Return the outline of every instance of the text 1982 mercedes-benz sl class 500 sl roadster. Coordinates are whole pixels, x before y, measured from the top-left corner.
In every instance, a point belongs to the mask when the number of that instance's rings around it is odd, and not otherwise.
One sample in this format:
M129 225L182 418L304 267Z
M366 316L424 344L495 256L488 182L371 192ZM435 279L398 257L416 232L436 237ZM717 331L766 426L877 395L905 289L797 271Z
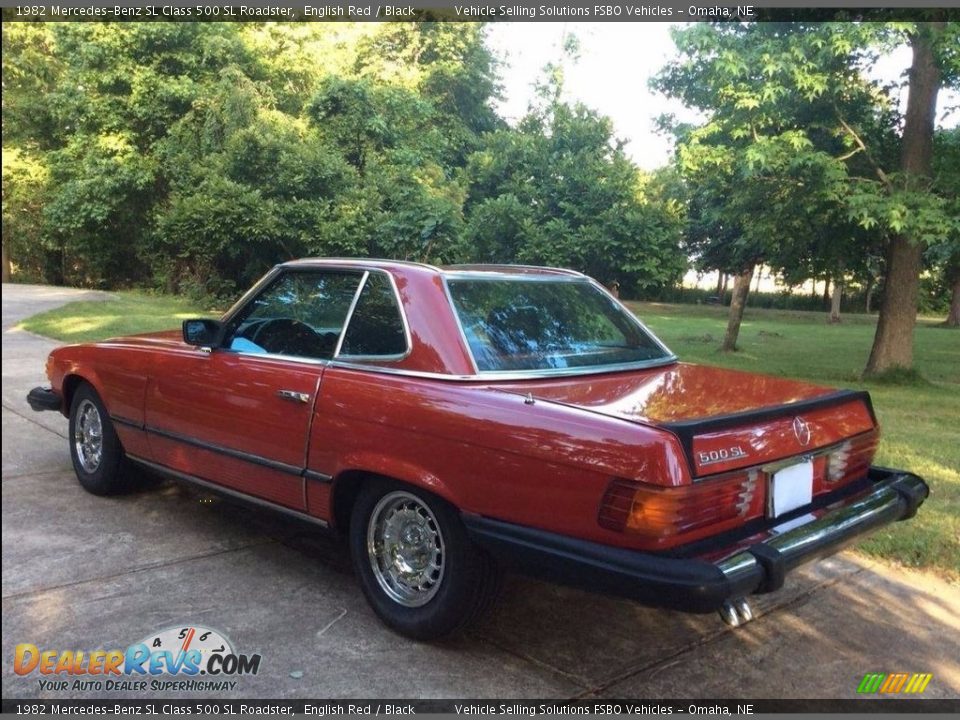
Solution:
M680 362L652 333L598 283L575 271L517 266L453 266L352 259L309 259L277 265L219 320L186 320L180 333L156 333L57 348L47 362L51 388L35 388L27 399L36 410L57 410L69 418L69 446L78 479L88 491L106 496L134 478L131 466L143 466L328 527L348 538L356 574L372 608L392 628L414 638L435 638L462 626L493 600L503 566L651 604L696 612L718 611L732 625L751 619L747 596L776 591L796 565L827 555L872 529L913 516L929 492L923 480L909 472L872 467L879 431L868 394Z

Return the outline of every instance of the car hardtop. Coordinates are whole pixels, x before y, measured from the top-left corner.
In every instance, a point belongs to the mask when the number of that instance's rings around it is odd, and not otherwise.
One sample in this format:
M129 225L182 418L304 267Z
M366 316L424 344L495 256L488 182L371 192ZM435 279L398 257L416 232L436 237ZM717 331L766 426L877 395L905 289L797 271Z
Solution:
M385 273L391 277L403 322L409 330L409 350L403 357L377 363L377 358L365 358L362 366L343 358L334 358L338 364L363 369L445 379L487 381L619 372L673 363L677 358L645 328L641 321L624 308L623 312L664 350L664 356L650 361L635 361L593 366L506 370L481 370L474 356L466 328L454 306L452 285L461 281L544 282L572 283L594 286L614 303L618 302L600 283L580 272L568 269L517 264L454 264L441 266L420 262L374 258L325 257L297 259L278 264L223 316L226 322L273 280L282 273L324 269L361 273Z

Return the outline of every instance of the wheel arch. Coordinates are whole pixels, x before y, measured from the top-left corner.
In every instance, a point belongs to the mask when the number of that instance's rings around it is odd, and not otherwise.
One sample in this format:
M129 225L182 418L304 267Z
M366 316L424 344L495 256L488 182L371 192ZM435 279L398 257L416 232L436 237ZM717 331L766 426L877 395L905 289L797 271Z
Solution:
M333 478L330 496L330 520L331 528L341 534L346 534L349 528L350 518L353 506L364 484L373 480L385 480L426 492L447 502L457 509L461 507L453 493L437 476L423 469L405 463L386 467L381 463L375 464L357 464L339 471Z
M103 394L97 384L88 374L76 370L72 370L65 374L62 381L61 389L63 400L62 411L65 416L69 416L70 410L74 395L81 384L86 383L91 386L101 399L101 402L105 402Z

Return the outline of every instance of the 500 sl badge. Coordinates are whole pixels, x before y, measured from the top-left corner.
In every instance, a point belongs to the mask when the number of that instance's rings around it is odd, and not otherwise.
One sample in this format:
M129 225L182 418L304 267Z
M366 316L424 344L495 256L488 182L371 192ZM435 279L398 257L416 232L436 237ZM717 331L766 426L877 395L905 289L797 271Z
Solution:
M702 466L743 458L745 458L749 455L739 445L716 450L698 452L699 460L699 465Z

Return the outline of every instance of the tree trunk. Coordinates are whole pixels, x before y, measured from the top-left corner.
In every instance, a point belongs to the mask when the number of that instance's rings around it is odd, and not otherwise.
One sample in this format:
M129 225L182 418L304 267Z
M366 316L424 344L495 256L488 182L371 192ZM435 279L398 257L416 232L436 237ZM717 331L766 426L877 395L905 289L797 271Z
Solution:
M830 323L841 323L841 303L843 291L843 284L842 280L835 280L832 293L831 300L830 318L829 319Z
M960 272L957 272L952 285L952 296L950 310L945 325L949 327L960 327Z
M886 286L874 341L865 372L867 374L877 374L896 367L912 368L913 350L913 333L918 304L919 278L922 256L922 248L905 237L897 236L891 242L888 255Z
M869 278L866 285L865 304L865 313L870 314L872 310L872 299L877 283L874 278Z
M7 246L5 242L2 245L2 283L8 283L11 278L11 263Z
M824 285L822 297L822 302L825 309L830 306L831 299L830 288L830 278L828 275L824 280Z
M737 350L737 341L754 268L752 267L736 276L734 284L728 319L728 324L721 350L727 352Z
M718 274L716 292L718 298L722 303L722 298L724 278L724 273L718 270Z
M725 304L726 300L725 297L728 287L729 275L724 272L722 284L720 300L721 304Z
M758 267L756 275L756 285L754 291L757 294L760 290L760 286L762 275L762 265Z
M885 295L872 348L865 370L865 375L875 375L896 367L911 368L913 364L913 335L918 306L919 276L923 247L904 236L895 236L889 245ZM912 40L913 58L909 76L908 101L902 140L901 166L908 189L922 187L932 171L932 150L936 103L941 80L933 49L934 36L943 33L945 21L921 24Z

